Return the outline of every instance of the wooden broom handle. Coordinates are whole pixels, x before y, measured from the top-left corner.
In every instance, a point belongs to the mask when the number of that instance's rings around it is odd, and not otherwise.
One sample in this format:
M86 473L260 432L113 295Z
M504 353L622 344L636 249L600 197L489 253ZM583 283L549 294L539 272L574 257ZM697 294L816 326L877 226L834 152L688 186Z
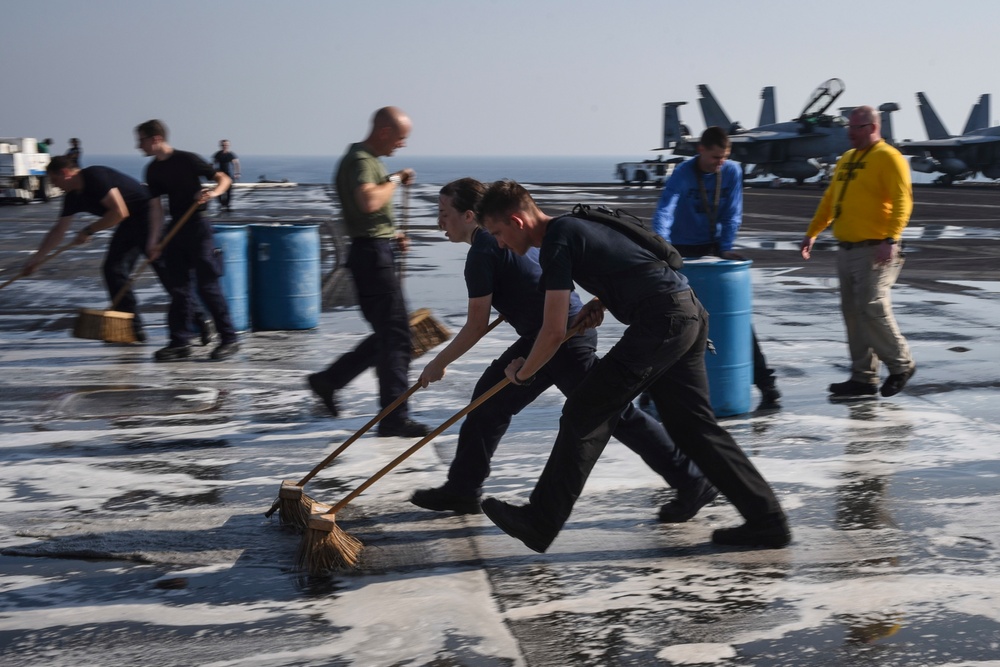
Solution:
M301 487L308 483L313 477L324 469L346 449L368 431L391 413L421 387L418 381L392 403L380 412L351 436L341 445L316 466L295 485ZM484 334L488 333L504 320L504 316L500 315L490 323ZM264 516L269 517L280 507L280 497Z
M62 246L42 259L36 266L36 268L56 257L75 244L71 242ZM26 274L22 272L3 283L0 287L2 289L19 279L26 276Z
M328 466L346 448L391 413L421 387L418 381L391 404L384 409L320 463L299 482L296 486L303 486L324 468ZM491 322L484 334L489 332L505 319L501 314Z
M172 225L168 232L156 247L157 251L162 251L167 244L177 233L180 229L191 217L201 205L198 201L195 201L178 222ZM138 277L154 260L146 259L144 263L132 274L127 282L120 289L111 302L109 309L113 311L117 305L127 292Z
M297 483L297 486L303 486L341 454L344 450L374 426L390 414L417 391L421 386L419 381L414 384L388 406L382 409L375 417L370 420L333 452L322 461Z
M467 406L451 417L423 438L394 459L326 512L324 514L333 515L399 464L441 433L498 392L511 381L505 377L473 401ZM583 331L583 325L577 325L571 329L563 339L563 343Z

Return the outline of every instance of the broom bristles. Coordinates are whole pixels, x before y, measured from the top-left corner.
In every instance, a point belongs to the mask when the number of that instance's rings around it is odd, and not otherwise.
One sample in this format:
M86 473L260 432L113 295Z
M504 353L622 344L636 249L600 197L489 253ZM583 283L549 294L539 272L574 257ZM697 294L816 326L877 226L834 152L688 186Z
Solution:
M118 311L108 311L92 309L81 309L74 326L73 337L121 343L131 343L137 341L134 331L134 314Z
M318 502L303 492L303 487L285 479L281 486L276 503L280 521L283 525L301 529L306 528L311 514L317 511Z
M334 514L324 513L313 513L310 517L296 556L296 565L299 570L305 571L312 575L319 575L330 571L355 567L363 547L362 542L347 533L337 526Z
M452 335L450 331L433 317L430 310L426 308L421 308L409 313L409 325L411 332L411 356L418 357L440 344L450 339Z

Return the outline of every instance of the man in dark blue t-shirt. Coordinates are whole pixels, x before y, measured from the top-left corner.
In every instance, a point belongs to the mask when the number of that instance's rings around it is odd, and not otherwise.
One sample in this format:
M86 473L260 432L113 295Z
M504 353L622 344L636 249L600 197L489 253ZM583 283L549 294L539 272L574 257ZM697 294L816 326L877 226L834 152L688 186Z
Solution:
M213 319L221 341L210 355L214 361L232 357L239 350L239 343L219 281L223 273L223 263L220 251L215 247L213 225L201 216L199 208L162 250L162 278L171 298L168 314L169 344L155 353L156 361L173 361L189 357L192 332L188 324L193 319L195 307L193 296L194 289ZM209 199L218 197L230 187L232 181L227 175L216 170L196 154L175 149L167 143L167 129L160 120L150 120L136 127L138 147L148 156L155 157L146 167L146 181L153 197L150 207L151 226L147 252L152 259L158 259L160 252L155 246L159 243L164 218L160 196L167 196L172 225L177 224L195 202L204 206ZM214 182L214 187L202 190L202 178Z
M46 168L47 175L54 185L66 192L60 217L44 239L36 252L24 266L23 274L30 274L60 242L68 230L76 213L87 213L97 216L98 220L85 226L74 239L74 245L86 242L97 232L117 226L108 248L102 268L106 285L112 300L128 282L131 272L140 254L145 253L149 228L149 202L151 195L148 189L133 178L108 167L96 166L80 169L73 158L68 156L54 156ZM134 313L133 328L136 339L141 342L147 340L134 293L129 288L114 306L117 311Z
M233 182L240 180L241 176L241 171L240 162L236 154L230 150L230 141L225 139L220 141L220 150L214 153L212 157L215 168L224 173L231 178ZM219 197L220 210L231 211L231 199L232 189L230 188Z
M784 547L791 539L787 521L774 492L726 430L718 424L710 404L704 357L708 336L707 313L691 291L684 276L621 233L598 223L568 216L554 218L543 213L526 190L514 181L498 181L489 187L479 207L480 221L502 246L524 256L532 247L540 248L541 286L545 292L544 319L530 352L505 368L506 377L516 384L528 384L556 352L566 331L574 283L600 299L583 307L574 321L597 327L603 319L603 307L627 327L623 335L566 399L552 452L527 505L517 506L488 497L481 507L494 523L535 551L544 552L562 528L593 467L610 438L623 408L646 389L654 400L669 436L747 520L742 526L715 530L711 538L717 545Z
M424 369L419 379L423 387L444 377L446 367L470 349L487 331L491 308L495 308L521 337L486 369L474 389L473 400L504 379L504 370L512 360L527 355L543 322L544 294L538 289L541 276L537 249L532 248L522 256L500 247L492 236L476 224L475 208L485 188L480 182L467 177L444 186L439 197L439 224L451 242L471 244L464 269L469 298L467 322L459 333ZM430 510L478 514L482 485L490 472L490 460L513 417L553 384L567 397L598 360L596 353L597 333L590 328L563 343L529 386L506 386L466 417L460 430L456 453L448 474L448 480L442 487L417 490L410 501ZM686 522L717 495L716 490L673 444L656 420L629 404L625 406L613 435L635 452L672 487L677 488L677 497L660 509L661 522ZM568 318L573 319L581 309L581 301L574 291L570 294Z

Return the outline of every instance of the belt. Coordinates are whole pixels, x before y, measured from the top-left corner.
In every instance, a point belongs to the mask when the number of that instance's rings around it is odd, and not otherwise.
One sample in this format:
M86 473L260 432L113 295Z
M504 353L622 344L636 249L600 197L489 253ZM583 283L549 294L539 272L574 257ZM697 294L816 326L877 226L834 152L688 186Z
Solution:
M855 242L849 242L841 241L837 243L840 249L849 250L855 248L880 245L883 241L882 239L871 239Z

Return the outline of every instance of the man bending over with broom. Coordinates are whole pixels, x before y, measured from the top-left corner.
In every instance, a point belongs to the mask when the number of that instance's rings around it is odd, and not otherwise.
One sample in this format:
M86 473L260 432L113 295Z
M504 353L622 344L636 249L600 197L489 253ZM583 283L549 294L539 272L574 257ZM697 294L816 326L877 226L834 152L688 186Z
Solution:
M496 239L477 225L476 210L486 186L469 177L447 184L439 194L439 226L452 243L470 243L464 270L469 295L467 320L461 331L424 369L419 379L423 387L444 377L446 367L474 346L487 331L491 308L495 308L521 337L486 369L473 392L473 400L504 378L504 372L511 360L527 355L543 322L544 295L539 289L540 271L537 248L520 255L498 245ZM460 430L455 457L449 469L447 482L441 487L417 490L410 501L426 509L467 514L479 513L482 485L490 471L490 460L513 417L554 384L567 397L596 362L597 331L589 329L565 341L531 381L508 385L465 418ZM686 456L677 450L660 424L649 415L627 403L612 434L636 453L678 493L675 499L660 507L659 521L672 523L688 521L718 493ZM574 318L583 306L574 290L569 295L568 319Z
M335 185L348 232L352 239L347 264L351 271L363 315L374 331L353 350L344 354L326 369L308 376L308 384L335 418L340 413L335 394L368 368L375 367L379 383L381 408L389 406L407 391L411 352L409 317L397 269L397 253L407 251L407 237L395 229L392 204L395 191L401 185L407 186L415 179L415 171L406 168L389 176L380 158L392 155L396 149L404 147L412 126L410 119L397 107L384 107L375 113L367 139L350 146L338 165L335 174ZM378 436L423 437L431 431L427 426L409 418L407 402L403 403L379 424Z
M78 167L72 156L54 156L45 170L52 184L65 191L61 215L45 237L35 254L24 264L23 275L29 275L61 241L70 227L75 214L83 212L98 216L97 220L89 224L79 231L73 243L78 245L89 241L97 232L117 226L108 248L102 267L106 287L113 298L125 286L140 254L146 252L149 229L149 209L151 194L147 187L121 172L104 166ZM118 300L116 308L123 312L133 313L132 325L135 338L140 343L147 339L133 290L128 289Z
M542 273L540 284L544 291L543 323L527 356L511 360L504 373L516 385L528 384L558 350L566 333L574 282L601 300L584 307L573 321L595 326L602 322L604 306L627 327L621 338L568 395L559 424L559 430L548 461L526 505L517 506L490 497L482 502L482 510L501 529L537 552L544 552L567 521L591 471L620 420L623 408L647 389L672 440L696 463L708 480L726 496L747 521L742 525L713 531L712 541L723 545L784 547L791 539L786 517L772 489L725 429L718 424L710 404L704 357L708 336L708 315L689 287L686 278L619 231L598 223L569 216L554 217L544 214L527 191L514 181L497 181L488 188L479 207L480 221L501 246L522 255L537 247Z
M172 299L168 312L169 344L155 353L156 361L174 361L189 357L191 332L188 323L193 320L195 307L193 296L195 289L214 321L221 342L210 355L213 360L224 360L238 352L239 342L218 280L223 272L223 259L215 244L212 224L196 210L187 220L184 215L196 202L203 205L210 199L217 197L230 187L231 179L194 153L175 149L167 143L167 128L160 120L150 120L139 125L136 129L138 148L153 159L146 167L146 181L153 197L150 206L151 227L147 255L154 260L160 257L159 242L164 219L161 195L167 195L172 225L183 225L162 251L161 278ZM215 183L213 188L202 190L202 177Z

